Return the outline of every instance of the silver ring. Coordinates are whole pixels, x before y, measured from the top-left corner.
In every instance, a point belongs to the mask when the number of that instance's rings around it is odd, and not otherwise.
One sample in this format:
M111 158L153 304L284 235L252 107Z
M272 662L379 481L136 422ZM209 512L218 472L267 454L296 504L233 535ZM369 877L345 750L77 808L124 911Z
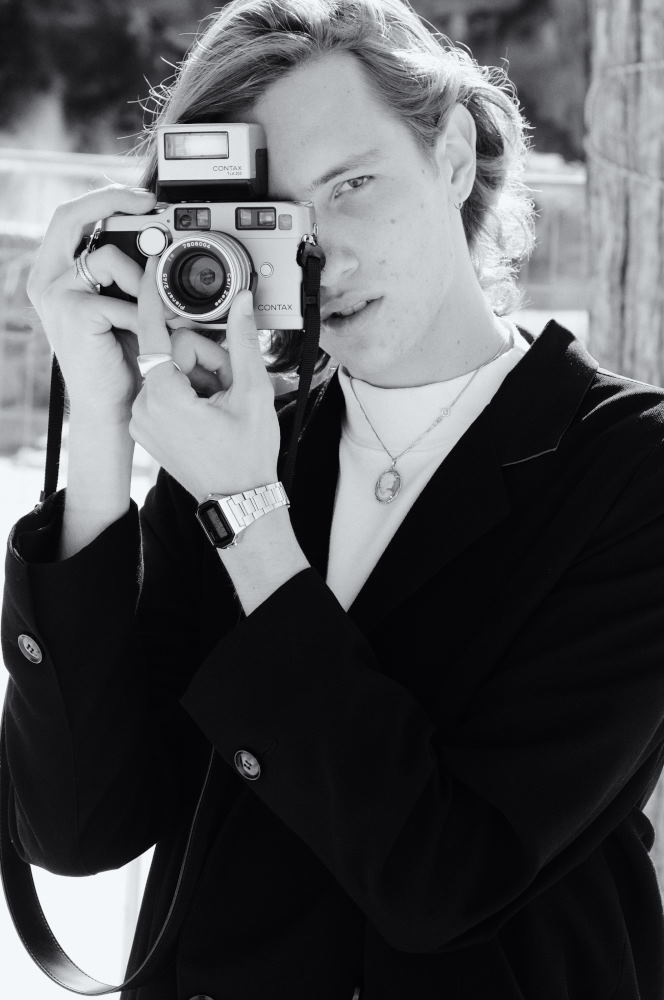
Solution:
M138 367L143 380L153 368L165 362L170 362L178 371L182 372L181 368L174 360L171 354L165 353L150 353L146 354L138 355L137 359Z
M99 294L101 289L100 283L96 281L86 263L86 258L90 252L89 248L85 248L78 257L75 258L75 275L81 278L93 292Z

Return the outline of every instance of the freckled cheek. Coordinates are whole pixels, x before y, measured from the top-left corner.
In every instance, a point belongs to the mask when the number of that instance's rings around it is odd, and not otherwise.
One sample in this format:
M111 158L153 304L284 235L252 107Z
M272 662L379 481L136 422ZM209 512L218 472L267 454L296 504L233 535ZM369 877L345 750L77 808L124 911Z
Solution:
M376 275L381 282L386 276L394 274L398 271L394 258L398 244L392 239L387 239L385 234L379 235L375 233L365 234L361 241L356 244L356 252L359 262L360 269L365 276Z
M416 254L421 246L430 245L432 232L429 207L423 203L410 203L397 212L393 211L387 214L384 224L381 228L385 245L396 245L401 254Z
M376 259L376 268L382 284L387 285L388 289L393 289L396 282L398 282L403 272L400 260L394 256L386 253L384 253Z
M358 244L363 270L376 274L380 286L394 294L404 282L412 281L413 276L421 273L420 257L423 252L428 254L433 251L430 241L431 234L424 217L426 206L415 203L373 217L370 221L364 220Z
M381 280L392 292L396 291L405 283L411 282L414 276L421 272L420 253L417 243L403 236L397 240L386 240L382 242L375 256L376 268Z

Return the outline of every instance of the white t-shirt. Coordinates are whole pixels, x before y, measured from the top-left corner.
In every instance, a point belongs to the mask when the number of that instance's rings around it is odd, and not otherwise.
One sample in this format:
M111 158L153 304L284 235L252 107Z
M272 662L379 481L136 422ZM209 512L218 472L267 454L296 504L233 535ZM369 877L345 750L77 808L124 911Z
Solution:
M398 460L396 467L401 477L401 488L391 503L379 503L374 492L377 479L392 466L392 461L377 439L355 397L348 372L340 365L338 376L345 400L345 411L339 448L339 472L330 538L327 583L345 610L349 608L410 508L437 468L495 394L506 376L525 354L530 345L510 320L497 319L512 332L515 345L494 361L482 367L446 417ZM444 406L453 400L472 376L468 372L456 378L415 387L381 388L353 378L355 390L379 435L394 457L410 445L434 420Z

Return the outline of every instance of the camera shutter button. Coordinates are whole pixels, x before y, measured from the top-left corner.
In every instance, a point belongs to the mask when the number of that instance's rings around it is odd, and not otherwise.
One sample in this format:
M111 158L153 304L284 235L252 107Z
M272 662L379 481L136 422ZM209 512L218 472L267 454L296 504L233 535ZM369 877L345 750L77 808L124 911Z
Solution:
M171 242L171 235L169 230L165 226L159 225L153 225L141 231L137 236L137 244L140 251L146 256L156 256L161 254Z

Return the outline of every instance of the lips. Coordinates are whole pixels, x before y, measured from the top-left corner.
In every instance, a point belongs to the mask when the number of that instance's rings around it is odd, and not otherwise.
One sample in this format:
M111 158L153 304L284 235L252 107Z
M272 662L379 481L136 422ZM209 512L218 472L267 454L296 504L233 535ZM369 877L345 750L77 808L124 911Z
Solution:
M336 311L331 314L331 317L336 318L340 316L344 317L348 317L358 312L362 309L367 305L367 300L365 300L360 303L355 305L349 309Z
M325 312L322 317L322 321L329 324L340 324L349 321L364 314L369 309L377 303L377 299L358 300L354 303L341 309L337 309Z
M322 311L322 318L324 321L332 317L338 318L339 315L348 316L359 310L373 300L368 298L360 296L352 298L349 296L331 301Z

